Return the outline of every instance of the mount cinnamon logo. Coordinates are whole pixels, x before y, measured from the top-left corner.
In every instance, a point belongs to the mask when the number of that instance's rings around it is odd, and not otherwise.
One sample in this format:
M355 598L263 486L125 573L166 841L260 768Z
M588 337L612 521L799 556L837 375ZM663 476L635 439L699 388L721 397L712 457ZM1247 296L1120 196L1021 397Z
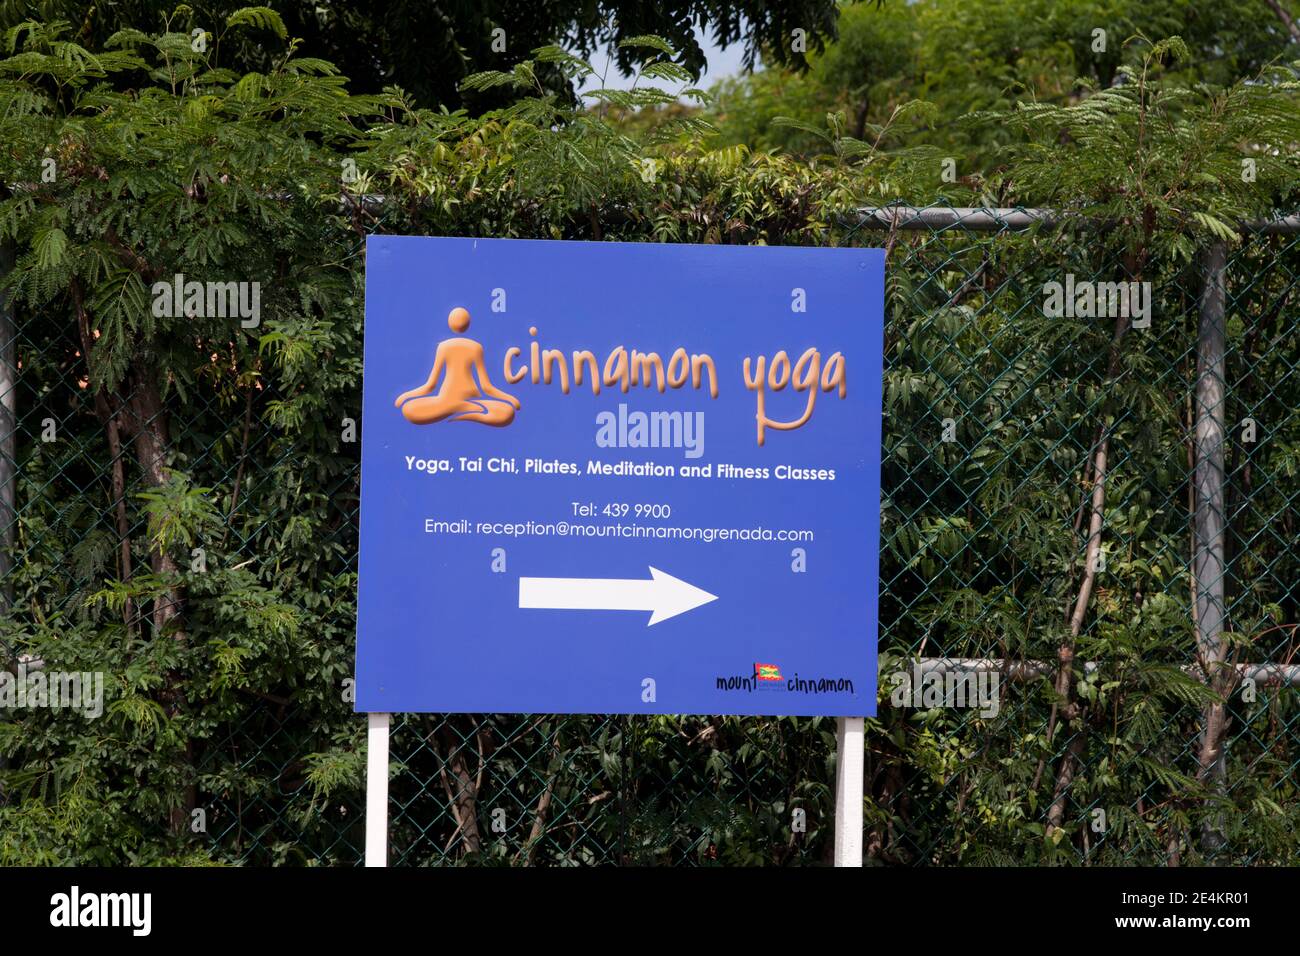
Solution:
M755 662L749 675L715 676L715 689L725 691L783 690L793 693L815 694L832 693L855 693L852 679L835 677L803 678L797 672L788 678L783 675L778 664Z

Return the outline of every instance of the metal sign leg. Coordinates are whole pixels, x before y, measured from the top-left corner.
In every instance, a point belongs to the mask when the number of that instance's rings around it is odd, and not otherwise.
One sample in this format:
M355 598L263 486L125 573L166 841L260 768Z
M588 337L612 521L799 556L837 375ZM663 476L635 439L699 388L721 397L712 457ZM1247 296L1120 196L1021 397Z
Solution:
M386 713L369 713L368 718L366 811L365 824L365 866L370 867L387 867L387 829L389 745L390 715Z
M844 717L837 719L837 763L835 831L835 867L862 867L864 752L864 717Z

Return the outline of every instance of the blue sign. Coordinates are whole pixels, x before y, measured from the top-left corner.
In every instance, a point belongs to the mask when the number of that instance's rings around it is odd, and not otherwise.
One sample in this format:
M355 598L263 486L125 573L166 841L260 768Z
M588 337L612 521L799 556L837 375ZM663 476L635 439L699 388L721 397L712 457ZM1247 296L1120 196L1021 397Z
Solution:
M366 712L673 713L871 716L875 715L884 261L882 250L604 243L378 236L368 240L367 257L356 710Z

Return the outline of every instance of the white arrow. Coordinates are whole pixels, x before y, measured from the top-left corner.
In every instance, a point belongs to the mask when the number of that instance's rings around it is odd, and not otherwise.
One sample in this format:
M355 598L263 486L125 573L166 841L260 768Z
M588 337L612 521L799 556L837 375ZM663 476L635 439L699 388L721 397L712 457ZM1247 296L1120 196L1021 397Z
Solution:
M647 627L715 600L717 596L650 566L651 579L616 579L520 577L519 582L519 607L537 609L612 610L652 611Z

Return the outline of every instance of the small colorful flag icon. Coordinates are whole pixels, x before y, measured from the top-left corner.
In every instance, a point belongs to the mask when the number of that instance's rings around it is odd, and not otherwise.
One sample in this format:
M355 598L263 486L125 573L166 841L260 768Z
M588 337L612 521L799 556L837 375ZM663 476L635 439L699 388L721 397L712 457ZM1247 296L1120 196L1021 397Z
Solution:
M754 666L756 676L758 680L769 681L779 681L783 679L780 670L779 665L759 663L756 662Z

